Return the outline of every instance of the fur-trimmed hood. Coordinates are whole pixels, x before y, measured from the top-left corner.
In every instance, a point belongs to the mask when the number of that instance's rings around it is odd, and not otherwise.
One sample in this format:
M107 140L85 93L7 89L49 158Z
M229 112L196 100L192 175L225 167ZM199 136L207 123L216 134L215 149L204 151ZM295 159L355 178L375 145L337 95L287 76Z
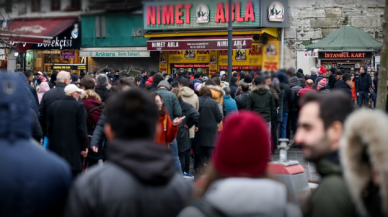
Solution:
M386 216L388 213L388 149L387 143L388 139L388 134L385 132L388 127L388 118L383 112L368 110L359 110L351 115L346 122L344 128L345 130L340 142L341 154L341 160L345 178L355 205L362 216L369 216L363 202L362 193L368 186L372 178L372 172L369 163L374 166L374 168L379 175L380 181L380 186L379 193L381 197L381 208ZM369 162L365 161L365 154L368 156Z
M252 86L251 91L251 92L263 90L270 91L270 90L269 86L265 85L259 85L257 86Z
M206 85L206 87L209 87L207 88L212 89L220 92L221 94L222 92L222 96L225 95L225 92L222 87L213 85Z

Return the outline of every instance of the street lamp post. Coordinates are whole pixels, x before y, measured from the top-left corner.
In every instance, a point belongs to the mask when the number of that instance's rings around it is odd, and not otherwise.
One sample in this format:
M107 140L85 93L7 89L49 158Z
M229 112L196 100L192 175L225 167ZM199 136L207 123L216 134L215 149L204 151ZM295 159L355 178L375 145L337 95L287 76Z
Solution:
M228 75L227 79L230 84L232 73L232 44L233 46L232 38L232 34L233 30L232 25L232 0L229 0L229 12L228 33Z

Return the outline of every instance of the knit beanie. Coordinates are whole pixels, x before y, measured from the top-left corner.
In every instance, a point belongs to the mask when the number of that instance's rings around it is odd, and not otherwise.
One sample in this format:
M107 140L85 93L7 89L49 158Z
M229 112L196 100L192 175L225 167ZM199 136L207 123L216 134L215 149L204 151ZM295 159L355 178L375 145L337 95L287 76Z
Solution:
M166 90L171 90L171 86L168 82L168 81L163 80L161 81L160 81L157 87L157 88L161 87L165 87L168 89Z
M318 73L319 74L325 74L327 71L322 64L321 67Z
M317 88L318 92L321 88L326 87L327 83L327 82L326 78L324 78L318 83Z
M238 113L233 113L228 116L224 123L224 127L216 144L212 160L212 162L216 170L221 174L228 177L236 177L241 176L254 178L265 174L269 158L270 141L268 133L268 127L264 119L257 114L250 111L241 111Z

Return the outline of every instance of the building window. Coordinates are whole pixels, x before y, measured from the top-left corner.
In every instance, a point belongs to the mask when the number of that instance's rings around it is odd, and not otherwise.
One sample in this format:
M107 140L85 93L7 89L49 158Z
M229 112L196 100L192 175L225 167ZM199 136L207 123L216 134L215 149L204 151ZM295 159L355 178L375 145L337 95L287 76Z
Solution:
M39 0L31 0L31 12L40 12L41 10L41 1Z
M71 8L74 10L81 10L81 0L71 0Z
M61 8L60 0L51 0L51 11L59 11Z
M19 3L18 8L17 6L18 10L18 14L21 15L26 14L27 13L27 9L26 4L24 1L23 3Z

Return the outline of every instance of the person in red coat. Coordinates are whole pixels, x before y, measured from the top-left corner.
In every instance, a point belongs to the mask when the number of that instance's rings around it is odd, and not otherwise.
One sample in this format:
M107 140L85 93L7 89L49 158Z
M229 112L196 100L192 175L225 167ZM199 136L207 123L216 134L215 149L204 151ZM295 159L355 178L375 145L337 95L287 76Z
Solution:
M313 88L314 84L313 80L309 79L306 82L306 84L304 88L299 90L298 94L299 98L301 98L308 92L316 92Z
M158 129L156 135L155 142L164 146L168 147L169 144L173 142L177 135L178 129L179 129L179 125L185 117L180 118L176 118L171 123L171 120L162 100L162 96L160 94L156 93L155 94L155 101L158 106L158 108L160 113L158 123Z

